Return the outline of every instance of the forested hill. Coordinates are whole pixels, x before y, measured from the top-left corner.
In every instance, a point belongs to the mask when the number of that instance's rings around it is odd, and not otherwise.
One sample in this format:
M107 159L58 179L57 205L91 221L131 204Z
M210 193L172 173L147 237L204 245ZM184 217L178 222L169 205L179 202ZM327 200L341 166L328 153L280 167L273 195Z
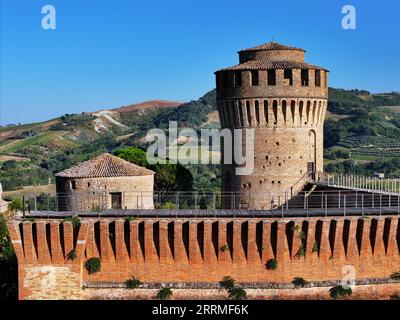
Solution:
M143 145L143 137L150 128L167 128L169 121L176 120L180 127L189 127L197 129L204 127L219 127L218 118L216 113L215 88L197 100L189 102L155 100L115 109L104 108L100 111L77 114L66 114L54 119L42 122L0 128L0 179L5 190L16 189L26 185L46 184L54 178L54 173L105 151L111 151L116 148L133 145ZM399 141L400 133L400 115L396 113L396 109L384 108L380 106L400 106L400 93L372 94L363 90L348 90L329 88L329 99L328 112L325 127L325 144L328 159L335 158L330 162L331 170L351 170L346 167L331 167L343 163L337 160L336 150L338 149L365 157L388 157L400 155Z

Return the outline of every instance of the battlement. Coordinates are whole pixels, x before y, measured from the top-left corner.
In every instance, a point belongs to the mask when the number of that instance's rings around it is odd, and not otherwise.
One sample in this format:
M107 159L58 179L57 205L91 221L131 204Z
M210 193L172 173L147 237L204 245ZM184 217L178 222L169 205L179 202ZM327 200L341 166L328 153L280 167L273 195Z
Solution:
M248 147L254 150L254 170L248 175L234 175L238 165L233 162L222 163L222 192L236 192L247 191L258 196L269 194L276 196L287 190L292 190L306 173L311 174L318 171L323 171L323 125L328 103L328 77L329 71L325 68L310 64L304 61L305 50L272 42L259 46L239 51L239 64L216 71L216 87L218 111L222 127L232 129L253 128L254 137L249 145L245 141L240 145L242 154L247 154ZM270 209L272 205L257 200L253 205L253 209ZM232 145L234 153L238 145ZM244 196L237 201L245 202Z
M309 129L313 127L318 127L323 125L328 102L324 99L288 99L284 98L268 99L258 98L260 99L242 99L218 100L218 109L221 116L220 122L222 128L245 128L249 127L258 128L293 128L304 127Z
M123 283L132 276L139 277L143 282L152 283L168 282L179 283L197 283L219 282L226 274L241 282L275 282L286 283L292 281L294 277L302 277L310 281L340 280L343 276L341 267L351 264L355 269L357 279L379 278L386 277L400 269L399 240L399 216L380 217L365 219L358 217L303 218L283 219L234 219L230 218L200 219L138 219L130 221L119 219L83 219L77 229L68 221L41 219L33 223L19 220L9 221L8 227L19 265L19 295L21 299L56 298L82 298L82 283ZM101 260L101 272L90 275L83 266L86 260L98 256ZM273 271L266 270L265 262L275 258L279 267ZM68 259L69 253L74 250L76 254L76 259Z

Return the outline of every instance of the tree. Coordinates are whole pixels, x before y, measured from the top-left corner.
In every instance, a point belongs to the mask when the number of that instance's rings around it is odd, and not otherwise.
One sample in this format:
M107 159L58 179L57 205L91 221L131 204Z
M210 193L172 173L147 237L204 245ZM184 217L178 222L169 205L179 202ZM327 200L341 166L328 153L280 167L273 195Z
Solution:
M180 164L165 163L167 164L157 164L149 167L156 172L155 177L155 190L161 192L189 191L191 191L193 187L193 177L189 170L184 167Z
M330 120L326 120L325 122L324 129L324 148L328 148L335 145L339 142L342 137L342 132L338 125L338 123L334 121Z
M17 260L9 237L5 219L0 213L0 299L17 299L17 287L18 279L17 264Z
M9 160L7 161L6 161L2 164L1 168L2 170L6 170L15 169L17 166L17 161L15 160Z
M128 161L147 168L155 172L155 191L166 193L169 193L177 191L191 191L193 188L193 177L189 170L184 167L180 164L176 164L168 162L165 164L156 164L152 165L147 162L146 152L140 148L134 147L127 147L114 151L114 155Z
M125 147L127 148L118 149L114 151L114 155L119 157L125 160L143 167L149 167L148 161L147 160L145 151L141 149L134 147Z

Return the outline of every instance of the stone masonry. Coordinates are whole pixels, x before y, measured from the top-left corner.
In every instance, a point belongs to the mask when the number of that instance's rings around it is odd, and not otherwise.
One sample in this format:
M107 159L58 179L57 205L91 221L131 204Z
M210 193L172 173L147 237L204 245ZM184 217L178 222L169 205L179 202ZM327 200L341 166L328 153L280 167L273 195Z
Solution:
M96 158L79 164L73 167L56 174L56 185L58 205L58 209L62 211L77 211L81 212L106 210L111 208L118 209L153 209L154 172L109 154L102 154Z

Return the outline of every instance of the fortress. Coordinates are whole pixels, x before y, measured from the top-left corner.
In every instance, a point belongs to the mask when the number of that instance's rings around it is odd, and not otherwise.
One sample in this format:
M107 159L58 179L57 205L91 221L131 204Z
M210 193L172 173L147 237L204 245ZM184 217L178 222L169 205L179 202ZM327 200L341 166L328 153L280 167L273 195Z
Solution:
M153 187L153 172L139 170L109 156L96 160L58 174L57 189L72 197L76 189L104 194L103 211L96 213L80 212L80 223L66 222L65 217L74 214L65 202L61 212L38 212L34 222L21 218L13 218L7 225L18 261L19 299L110 299L153 298L157 289L163 286L172 286L175 298L218 299L227 297L218 285L224 276L231 276L246 289L250 298L260 299L283 298L329 298L329 288L340 283L345 275L344 270L351 270L355 276L354 298L386 298L400 292L400 283L390 279L391 274L400 271L400 196L391 194L344 193L331 197L323 193L309 202L320 210L315 216L309 215L305 192L301 204L307 211L292 212L286 207L287 216L275 215L290 201L296 201L296 197L323 167L323 124L327 106L327 70L304 62L304 50L272 42L239 52L239 64L216 72L218 109L222 128L255 129L254 172L248 176L235 176L235 165L222 164L222 191L239 195L233 199L222 199L223 210L204 209L201 217L195 212L176 209L162 210L153 209L152 200L143 207L125 201L123 194L133 185L148 191ZM101 266L99 273L89 274L84 264L91 258L100 258ZM139 289L128 290L124 282L133 277L140 278L144 285ZM310 283L309 287L294 290L291 281L296 277L302 277ZM333 203L343 209L343 215L327 214L327 205ZM93 204L90 197L79 202L84 210L88 210ZM389 202L390 211L382 216L382 199ZM353 202L352 216L346 216L346 206ZM364 206L368 202L371 206L370 216L365 216ZM272 270L266 266L273 259L277 268ZM105 169L104 161L112 166L112 170ZM101 177L92 175L99 170L103 173ZM146 181L146 186L141 186L140 181ZM390 206L399 203L395 210Z
M243 194L235 199L238 203L234 206L255 209L270 209L284 201L271 203L271 197L291 198L304 187L307 175L311 175L318 171L323 171L323 125L327 107L328 87L328 69L303 62L305 50L271 42L255 47L239 51L239 64L216 72L217 94L218 109L222 128L241 129L254 128L254 172L249 175L235 175L235 164L222 164L222 191ZM229 208L232 200L228 200L225 207ZM243 141L243 154L247 147Z

